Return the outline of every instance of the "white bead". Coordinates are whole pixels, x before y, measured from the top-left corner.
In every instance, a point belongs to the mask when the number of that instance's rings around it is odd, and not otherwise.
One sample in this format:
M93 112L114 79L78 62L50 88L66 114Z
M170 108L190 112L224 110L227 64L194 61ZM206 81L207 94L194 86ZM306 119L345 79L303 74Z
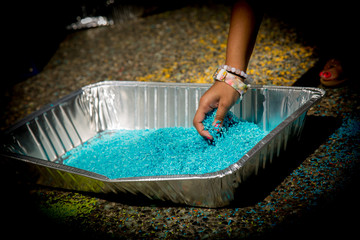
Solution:
M242 77L246 79L246 82L252 82L253 80L250 76L243 71L242 71L239 69L237 69L228 65L220 65L219 68L225 70L229 72L231 72Z

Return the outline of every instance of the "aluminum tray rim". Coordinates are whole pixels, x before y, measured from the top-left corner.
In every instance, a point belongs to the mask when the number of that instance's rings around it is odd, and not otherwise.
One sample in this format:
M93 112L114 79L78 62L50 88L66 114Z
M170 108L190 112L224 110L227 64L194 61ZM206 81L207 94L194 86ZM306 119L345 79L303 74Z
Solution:
M251 149L247 153L234 163L221 170L202 174L188 174L168 175L146 176L119 178L111 179L104 175L73 167L33 157L7 152L0 152L0 156L20 161L37 164L45 167L49 167L58 170L65 171L98 180L110 183L129 182L164 181L192 180L203 179L221 178L232 173L241 168L241 166L274 138L281 130L307 111L310 107L318 102L325 94L325 90L313 87L284 86L264 85L252 85L251 88L282 89L305 90L317 93L311 99L307 101L271 131ZM10 133L30 120L35 118L43 113L82 92L85 90L97 87L109 85L133 86L134 84L138 85L157 86L162 83L166 87L170 86L177 87L209 87L213 84L201 83L179 83L157 82L120 81L103 81L87 85L55 101L45 105L40 109L30 114L8 128L1 135Z

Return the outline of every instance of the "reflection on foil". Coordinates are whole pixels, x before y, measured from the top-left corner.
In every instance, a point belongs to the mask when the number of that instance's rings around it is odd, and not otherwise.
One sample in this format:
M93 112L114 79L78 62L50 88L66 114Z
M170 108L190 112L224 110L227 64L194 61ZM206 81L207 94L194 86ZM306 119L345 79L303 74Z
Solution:
M113 25L113 20L108 20L107 17L102 16L98 16L96 17L92 17L78 18L78 21L67 26L66 28L69 30L75 30L87 28L92 28L96 27L103 26Z

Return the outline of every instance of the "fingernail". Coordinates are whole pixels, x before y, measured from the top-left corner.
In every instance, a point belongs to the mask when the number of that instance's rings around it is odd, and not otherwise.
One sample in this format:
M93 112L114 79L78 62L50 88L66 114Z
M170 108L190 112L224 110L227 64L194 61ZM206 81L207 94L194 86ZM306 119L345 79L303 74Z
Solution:
M328 78L331 77L332 73L331 75L331 72L326 71L322 71L320 74L320 77Z
M221 123L221 121L219 120L217 120L214 125L214 127L219 127Z

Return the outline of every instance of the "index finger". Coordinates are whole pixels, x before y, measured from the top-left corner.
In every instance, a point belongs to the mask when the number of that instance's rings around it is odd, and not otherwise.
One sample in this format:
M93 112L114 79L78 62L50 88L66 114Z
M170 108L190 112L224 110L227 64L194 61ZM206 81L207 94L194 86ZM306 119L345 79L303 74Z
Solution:
M196 113L195 114L193 121L193 124L196 129L200 135L210 140L214 139L213 138L208 131L204 130L204 127L203 123L202 123L205 118L206 113L207 113L213 109L209 107L200 107L200 105Z
M217 110L213 123L214 126L218 121L220 122L220 126L222 127L224 119L231 106L229 106L225 104L220 103L217 109Z

